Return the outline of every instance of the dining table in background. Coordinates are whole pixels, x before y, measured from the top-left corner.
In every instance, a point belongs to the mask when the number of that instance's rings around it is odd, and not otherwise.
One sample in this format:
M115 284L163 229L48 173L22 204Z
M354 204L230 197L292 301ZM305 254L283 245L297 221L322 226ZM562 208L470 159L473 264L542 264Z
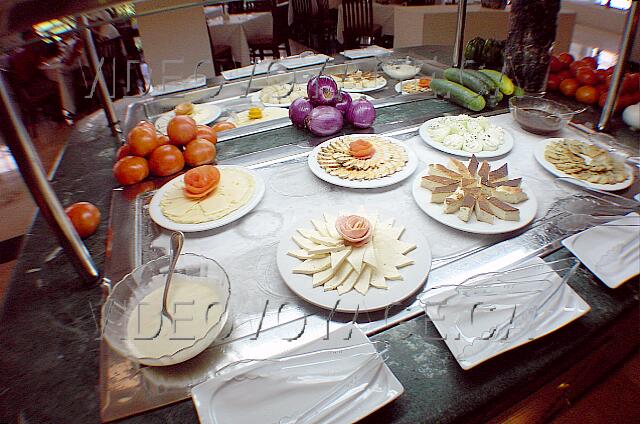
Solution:
M256 13L236 14L228 15L228 18L221 15L207 20L211 41L215 45L226 45L230 46L234 62L238 62L243 66L248 66L250 63L250 53L248 41L253 39L271 37L273 30L273 20L271 12L254 12Z

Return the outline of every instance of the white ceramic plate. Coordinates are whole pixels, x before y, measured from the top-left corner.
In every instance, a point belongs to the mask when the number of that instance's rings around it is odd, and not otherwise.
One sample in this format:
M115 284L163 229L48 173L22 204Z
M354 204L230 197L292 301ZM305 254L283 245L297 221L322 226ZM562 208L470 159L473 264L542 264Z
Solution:
M152 86L150 91L150 95L154 97L193 89L201 87L206 85L206 75L196 75L194 79L193 77L181 80L168 82L165 84L160 84L157 86Z
M387 85L387 80L379 74L378 79L381 82L375 86L367 88L360 88L362 89L354 88L343 88L340 83L338 84L340 89L346 92L351 93L364 93L371 92L379 90L383 88Z
M632 278L640 274L640 217L636 214L629 214L636 216L618 220L599 226L594 227L563 240L562 244L566 247L592 272L606 285L611 288L616 288ZM620 249L629 249L623 259ZM636 226L615 226L632 224Z
M308 164L313 174L325 181L335 185L350 188L377 188L389 186L397 183L409 177L415 170L417 166L418 160L411 148L399 140L389 137L372 134L354 134L333 138L322 143L314 148L308 156ZM351 180L339 178L328 173L321 167L317 160L317 155L320 149L326 146L332 141L343 137L354 137L354 139L381 138L394 143L402 145L407 152L408 160L403 169L391 175L381 178L373 180Z
M549 138L541 141L534 149L534 155L539 164L549 172L558 177L566 177L568 182L575 184L574 185L606 191L617 191L627 188L632 185L634 178L634 172L632 167L627 164L624 165L628 175L626 180L622 182L614 184L598 184L592 183L575 178L559 170L551 163L545 159L544 154L546 146L550 143L557 140L562 140L562 138Z
M372 45L365 48L359 49L346 50L340 53L350 59L357 59L391 54L393 51L376 45Z
M499 219L495 216L493 224L478 221L474 210L469 221L465 222L458 218L457 213L449 214L445 214L441 203L430 203L431 193L428 189L421 187L420 182L424 173L420 173L415 179L412 188L412 192L414 199L419 207L428 215L435 220L450 227L466 232L478 234L498 234L511 232L521 228L529 224L534 218L536 214L538 205L534 194L532 190L528 190L525 183L522 184L522 188L530 198L522 203L512 205L520 210L520 221L508 221Z
M411 94L417 94L428 93L432 91L428 88L418 93L409 93L401 91L401 84L404 85L408 83L417 83L418 79L409 79L411 80L407 80L396 83L395 87L394 87L396 92L404 95Z
M264 106L269 107L274 107L287 108L291 105L292 101L287 102L278 104L279 103L271 103L263 102L260 98L260 96L262 92L262 90L259 91L251 94L250 97L254 102L261 102ZM306 92L306 85L304 84L296 84L297 86L301 86L305 87L305 94ZM304 95L300 97L305 97Z
M220 117L222 110L219 106L212 104L208 104L194 104L194 112L191 116L198 125L206 125L213 122ZM161 115L156 119L155 124L156 129L163 134L166 134L168 124L171 119L176 116L174 110Z
M513 148L514 142L513 136L511 134L508 130L503 128L504 134L504 143L495 151L468 152L463 150L453 149L447 147L431 138L428 134L426 130L428 123L432 120L428 120L419 127L419 134L425 143L434 148L443 152L459 156L470 157L475 154L478 159L482 159L498 157L506 154Z
M149 208L150 216L155 223L169 230L187 232L195 232L204 231L220 227L228 224L239 219L248 213L258 205L264 195L265 189L264 181L252 170L242 167L230 165L217 165L217 167L222 169L226 168L229 169L234 168L239 169L249 174L253 177L255 184L253 195L244 206L219 219L211 221L195 224L187 224L177 223L165 217L160 208L160 202L166 192L174 182L184 179L184 174L177 177L164 184L154 195L150 203Z
M311 275L294 274L290 271L301 263L300 259L287 255L288 251L299 249L291 237L297 229L304 227L311 228L311 221L307 219L297 222L285 232L279 243L277 253L277 263L280 274L288 287L299 296L310 303L320 307L341 312L363 312L383 309L390 305L403 301L422 288L427 278L431 265L432 258L429 243L418 228L409 227L410 223L396 219L394 224L405 226L405 230L400 240L417 245L415 249L406 255L414 259L416 263L399 269L403 279L398 281L387 281L389 289L370 288L365 296L353 290L342 295L338 294L337 290L325 291L322 286L312 287L312 279ZM388 220L390 216L381 216L383 220ZM337 300L341 301L336 308ZM323 215L318 212L318 218Z
M465 304L454 304L439 308L431 303L437 304L439 299L446 297L453 292L451 288L435 291L423 297L423 301L427 301L431 304L426 307L426 311L439 333L461 367L466 370L474 367L500 354L527 343L532 340L542 337L566 325L590 311L590 306L566 283L549 301L544 309L541 321L524 334L512 340L486 342L491 344L481 351L465 358L458 358L458 354L469 344L455 329L457 321L462 317L468 316L473 299L469 299ZM492 317L487 314L474 314L476 328L490 330L495 323L491 322ZM530 264L545 263L541 258L535 258ZM556 278L560 279L557 273Z
M328 397L334 395L334 403L325 414L320 414L313 422L332 424L357 422L399 397L404 391L403 386L379 357L375 356L376 350L363 332L353 325L345 325L330 333L327 339L322 337L284 354L286 362L259 361L241 368L236 368L196 386L190 391L201 424L241 424L289 422L309 410L319 412L312 408ZM366 358L371 358L371 363L364 366L380 366L380 371L372 378L370 373L360 374L356 371L350 379L343 380L346 384L340 388L334 381L342 375L350 375L352 371L358 370ZM348 391L364 385L367 389L349 399ZM251 399L251 407L247 408L247 398Z
M312 55L292 57L282 59L280 62L282 64L289 70L318 64L322 64L326 62L327 58L331 61L335 60L327 55L321 54L312 54Z

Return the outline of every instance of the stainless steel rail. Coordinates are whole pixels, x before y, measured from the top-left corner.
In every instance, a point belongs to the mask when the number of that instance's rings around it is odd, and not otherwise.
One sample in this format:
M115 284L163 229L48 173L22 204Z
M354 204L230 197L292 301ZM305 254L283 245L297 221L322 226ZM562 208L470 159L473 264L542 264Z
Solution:
M612 77L610 88L598 123L596 127L597 131L605 131L613 114L619 95L619 91L623 76L624 69L634 41L640 15L638 14L639 2L638 0L632 2L631 6L628 12L626 24L620 44L618 58Z
M454 46L453 56L452 60L453 66L458 68L462 66L463 62L463 54L464 32L466 16L467 0L458 0L457 19L457 23L456 36Z
M67 217L50 184L30 137L23 124L17 111L8 86L5 81L4 74L0 72L0 117L0 132L15 159L23 178L42 214L58 238L60 243L67 253L77 271L85 281L96 281L99 274L88 251Z

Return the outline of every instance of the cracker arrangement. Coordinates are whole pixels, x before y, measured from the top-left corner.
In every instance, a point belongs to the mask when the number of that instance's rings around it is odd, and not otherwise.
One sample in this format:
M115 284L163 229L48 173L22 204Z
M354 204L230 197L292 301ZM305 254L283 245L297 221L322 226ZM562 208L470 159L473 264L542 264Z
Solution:
M357 136L344 136L331 141L328 145L323 147L318 151L317 160L321 168L331 175L344 179L353 180L374 180L391 175L403 169L408 161L407 153L404 147L381 137L367 137L366 141L372 145L374 150L371 157L367 158L354 156L353 151L350 146L354 141L359 141Z
M599 184L614 184L622 182L626 180L628 176L623 163L614 159L607 151L596 146L576 140L570 139L560 139L549 143L545 148L544 157L550 163L558 170L578 179L592 183Z

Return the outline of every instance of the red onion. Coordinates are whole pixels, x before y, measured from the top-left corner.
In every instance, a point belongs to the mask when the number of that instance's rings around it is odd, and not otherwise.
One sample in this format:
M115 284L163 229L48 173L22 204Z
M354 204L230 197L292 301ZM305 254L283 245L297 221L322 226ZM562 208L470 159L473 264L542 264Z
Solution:
M307 86L307 92L309 100L315 105L328 105L333 106L337 100L338 90L337 83L332 77L325 75L320 75L309 80Z
M293 124L301 128L305 128L305 119L311 111L313 107L310 101L304 98L296 98L291 104L289 108L289 116Z
M343 118L342 113L332 106L318 106L309 113L305 119L307 128L314 134L320 136L332 135L340 130L343 126Z
M369 128L375 120L376 116L375 108L371 102L363 98L361 98L352 102L350 107L346 114L347 121L357 128Z
M350 107L352 102L352 99L349 93L343 91L339 91L337 98L337 102L336 102L335 106L343 115L346 114Z

